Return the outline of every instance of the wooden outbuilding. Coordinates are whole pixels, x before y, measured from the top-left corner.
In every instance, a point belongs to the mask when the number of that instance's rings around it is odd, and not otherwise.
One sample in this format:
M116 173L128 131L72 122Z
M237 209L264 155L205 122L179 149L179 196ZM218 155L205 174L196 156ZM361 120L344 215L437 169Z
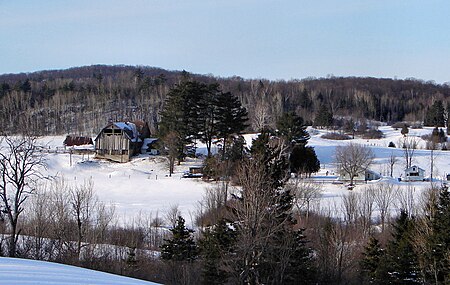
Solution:
M93 145L93 141L91 137L77 136L71 135L67 135L63 143L66 147L74 146L89 145Z
M96 158L106 159L118 162L128 162L132 156L139 154L144 140L150 136L150 131L147 123L139 121L137 122L117 122L108 124L97 136L95 139L95 144Z

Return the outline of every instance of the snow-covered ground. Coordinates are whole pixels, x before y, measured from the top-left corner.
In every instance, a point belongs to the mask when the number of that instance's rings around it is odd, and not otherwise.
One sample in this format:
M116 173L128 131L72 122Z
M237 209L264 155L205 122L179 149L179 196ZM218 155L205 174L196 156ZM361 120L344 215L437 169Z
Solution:
M106 273L77 267L54 263L41 261L12 258L0 257L0 284L28 285L32 284L49 285L137 285L155 285L158 283L154 283L126 277Z
M124 164L100 160L95 160L92 156L63 153L51 153L46 155L48 164L47 173L52 176L63 177L67 182L78 184L90 179L94 182L94 189L100 200L108 204L114 205L119 219L125 222L141 214L163 217L172 206L176 204L188 223L192 223L206 187L213 187L211 183L204 182L199 179L189 179L181 178L184 171L188 170L189 166L201 165L201 160L190 160L180 166L176 166L175 174L171 177L167 177L168 171L164 157L144 155L135 158L130 162ZM385 138L368 140L359 138L352 140L344 141L328 140L320 137L328 131L309 129L311 136L309 145L315 147L322 169L314 178L324 181L321 205L327 207L340 201L342 196L350 193L344 185L332 184L330 180L337 179L334 155L336 146L352 142L367 145L372 149L376 157L371 169L383 175L382 181L396 184L402 189L413 188L416 197L422 190L430 186L430 182L418 182L412 183L398 182L397 178L403 176L405 165L402 148L387 148L390 141L399 147L402 136L399 130L395 130L388 126L384 126L379 128L384 134ZM421 149L415 151L413 163L426 170L426 176L430 176L430 151L425 149L425 143L419 136L431 133L432 128L410 129L409 136L415 136L419 140ZM444 176L450 172L450 151L434 151L435 163L433 176L436 183L441 183ZM41 143L53 149L62 148L63 137L46 137L41 139ZM389 169L387 162L392 153L399 159L394 168L394 178L389 178ZM368 185L359 185L352 191L358 193L364 190ZM245 135L245 139L249 144L256 135ZM204 148L200 147L199 152L204 152ZM368 184L379 183L379 180Z

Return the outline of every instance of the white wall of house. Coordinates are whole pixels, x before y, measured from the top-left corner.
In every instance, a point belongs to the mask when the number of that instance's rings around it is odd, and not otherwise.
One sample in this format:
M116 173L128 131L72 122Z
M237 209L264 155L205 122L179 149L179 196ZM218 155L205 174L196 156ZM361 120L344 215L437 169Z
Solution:
M404 181L423 181L425 177L425 170L415 165L414 165L410 167L406 169L405 168L405 172Z

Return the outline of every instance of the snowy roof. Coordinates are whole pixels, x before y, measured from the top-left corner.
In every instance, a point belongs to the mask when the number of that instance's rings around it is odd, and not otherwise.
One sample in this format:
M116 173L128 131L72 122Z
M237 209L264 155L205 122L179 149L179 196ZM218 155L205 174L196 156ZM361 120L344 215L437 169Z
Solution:
M425 170L421 168L416 165L414 165L410 167L405 169L405 171L413 171L414 168L416 168L420 171L425 171Z
M95 139L96 140L97 140L101 133L106 129L112 127L110 126L114 126L119 129L123 130L123 131L129 140L133 142L141 142L140 134L135 124L131 122L117 122L110 124L103 129Z
M139 132L138 132L135 124L131 122L117 122L113 124L115 125L115 126L123 130L127 135L131 141L136 142L140 141L139 134Z

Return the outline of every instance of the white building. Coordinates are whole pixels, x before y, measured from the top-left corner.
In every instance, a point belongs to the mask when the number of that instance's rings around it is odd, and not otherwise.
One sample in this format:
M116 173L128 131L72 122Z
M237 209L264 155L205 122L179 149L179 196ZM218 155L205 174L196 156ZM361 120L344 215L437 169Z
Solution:
M415 165L405 169L405 175L403 180L406 181L424 181L425 175L425 170Z
M354 177L354 181L357 182L365 181L369 181L381 179L381 175L378 173L368 169L366 170L361 172L356 176ZM345 173L341 173L339 180L344 181L350 181L349 175Z

